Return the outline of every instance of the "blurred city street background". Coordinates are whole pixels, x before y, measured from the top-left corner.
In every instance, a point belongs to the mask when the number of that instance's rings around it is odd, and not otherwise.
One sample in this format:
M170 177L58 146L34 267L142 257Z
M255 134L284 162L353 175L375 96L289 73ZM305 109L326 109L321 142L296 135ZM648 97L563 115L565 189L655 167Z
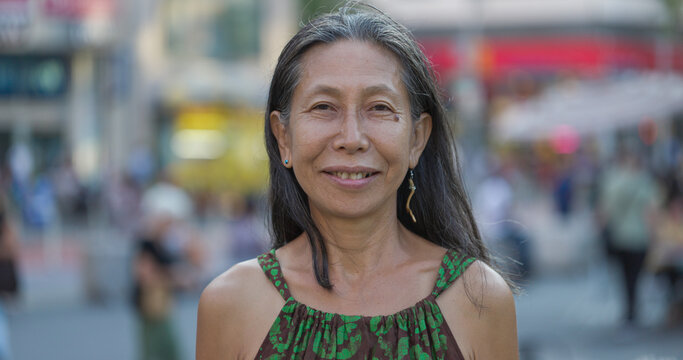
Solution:
M280 50L302 22L343 2L331 0L0 0L0 360L78 359L145 359L140 343L161 342L182 359L193 359L198 296L208 281L237 262L261 254L269 245L266 217L267 158L263 142L263 114L270 77ZM485 241L520 288L516 297L521 358L525 360L558 359L683 359L683 2L679 0L441 0L419 1L378 0L368 1L411 29L433 65L456 128L462 170ZM8 283L10 261L16 270L17 288Z

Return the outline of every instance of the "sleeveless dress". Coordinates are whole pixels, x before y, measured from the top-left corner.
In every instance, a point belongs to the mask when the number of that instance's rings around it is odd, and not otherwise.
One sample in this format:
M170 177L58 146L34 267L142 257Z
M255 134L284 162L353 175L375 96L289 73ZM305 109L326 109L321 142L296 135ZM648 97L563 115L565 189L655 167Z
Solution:
M275 249L258 257L261 268L285 300L285 304L271 327L257 354L255 359L460 359L464 358L436 302L437 297L453 283L474 260L451 250L447 251L438 273L438 279L431 293L413 306L391 315L369 316L352 316L320 311L298 302L291 295L282 273L279 263L275 255Z

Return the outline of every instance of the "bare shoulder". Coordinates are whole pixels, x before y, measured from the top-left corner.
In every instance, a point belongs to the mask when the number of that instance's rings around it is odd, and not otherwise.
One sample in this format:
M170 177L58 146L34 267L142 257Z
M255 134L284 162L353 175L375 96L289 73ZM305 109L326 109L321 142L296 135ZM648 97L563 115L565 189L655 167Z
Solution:
M518 359L518 351L516 318L514 296L506 281L499 273L483 262L477 260L469 266L462 276L448 289L437 300L446 320L462 351L464 356L471 359Z
M262 271L256 259L252 259L238 264L217 277L204 289L200 298L198 312L196 358L200 360L253 358L256 354L260 344L278 313L284 302Z
M233 308L249 303L248 299L251 293L255 293L256 288L267 284L267 279L263 274L255 258L235 265L211 281L202 292L199 305L201 310L215 310L219 312L226 312Z
M473 306L482 305L482 309L489 309L489 311L504 310L510 310L514 311L514 299L512 291L505 280L500 274L485 263L481 261L477 260L470 265L463 275L463 285L468 293L472 296Z

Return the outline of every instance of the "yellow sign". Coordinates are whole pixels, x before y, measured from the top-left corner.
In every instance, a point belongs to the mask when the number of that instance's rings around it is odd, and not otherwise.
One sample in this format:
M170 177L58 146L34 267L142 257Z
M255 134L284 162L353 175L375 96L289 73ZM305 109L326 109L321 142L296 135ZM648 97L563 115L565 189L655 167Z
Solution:
M179 183L191 190L231 190L247 193L264 191L268 178L267 157L263 140L263 116L261 112L251 109L236 109L219 106L210 107L191 107L183 109L176 115L171 142L171 148L177 160L169 169Z

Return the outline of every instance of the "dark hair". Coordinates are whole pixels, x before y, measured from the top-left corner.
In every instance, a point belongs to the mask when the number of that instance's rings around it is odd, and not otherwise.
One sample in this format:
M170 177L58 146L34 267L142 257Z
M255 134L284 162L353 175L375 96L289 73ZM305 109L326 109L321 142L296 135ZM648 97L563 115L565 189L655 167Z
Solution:
M321 233L311 217L307 195L299 185L292 170L281 165L278 144L269 124L269 116L272 111L281 111L283 121L288 122L292 97L301 73L301 59L308 49L317 44L328 44L340 40L354 40L371 42L392 52L402 66L402 79L410 98L411 117L415 122L423 112L432 116L432 131L418 165L414 170L414 180L418 190L410 203L417 220L414 224L404 209L408 194L407 175L399 189L397 199L398 219L409 230L433 243L489 263L489 255L481 240L460 175L453 132L440 97L431 65L408 30L378 10L368 6L343 7L334 13L321 16L305 26L287 43L279 57L272 80L266 109L265 140L270 163L270 218L274 249L278 248L305 232L312 248L314 273L319 284L328 289L332 287L329 280L327 252Z

